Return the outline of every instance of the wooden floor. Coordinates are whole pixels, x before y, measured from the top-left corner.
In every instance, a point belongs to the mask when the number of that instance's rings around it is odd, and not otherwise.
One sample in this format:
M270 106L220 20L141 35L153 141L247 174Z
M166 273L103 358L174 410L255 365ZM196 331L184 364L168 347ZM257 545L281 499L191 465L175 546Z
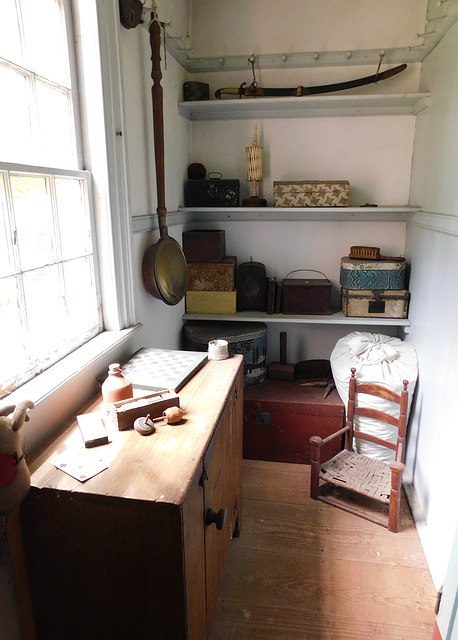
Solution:
M233 540L209 640L243 640L248 639L287 640L432 640L436 594L406 501L402 507L401 532L394 534L379 526L335 508L309 499L310 466L245 460L243 480L243 523L240 537Z

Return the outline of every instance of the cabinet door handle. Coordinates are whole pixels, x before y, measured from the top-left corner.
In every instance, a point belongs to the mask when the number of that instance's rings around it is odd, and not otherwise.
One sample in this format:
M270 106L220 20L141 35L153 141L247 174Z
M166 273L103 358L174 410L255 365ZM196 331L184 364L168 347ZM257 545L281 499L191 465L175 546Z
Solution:
M227 517L227 513L226 509L221 509L216 513L212 508L208 508L206 516L206 524L210 526L213 522L216 526L217 530L223 530Z

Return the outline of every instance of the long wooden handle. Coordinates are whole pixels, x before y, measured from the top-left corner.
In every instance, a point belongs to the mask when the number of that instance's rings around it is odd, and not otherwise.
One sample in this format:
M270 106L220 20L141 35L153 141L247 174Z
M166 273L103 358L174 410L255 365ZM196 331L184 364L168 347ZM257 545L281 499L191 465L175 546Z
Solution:
M286 332L280 332L280 364L284 365L287 361L287 336Z
M151 23L149 28L150 38L152 69L151 76L153 83L151 91L152 95L153 122L155 162L156 168L157 202L158 202L157 211L161 238L166 230L165 184L164 159L164 134L163 111L163 90L160 83L162 76L160 63L161 27L158 20L154 19Z

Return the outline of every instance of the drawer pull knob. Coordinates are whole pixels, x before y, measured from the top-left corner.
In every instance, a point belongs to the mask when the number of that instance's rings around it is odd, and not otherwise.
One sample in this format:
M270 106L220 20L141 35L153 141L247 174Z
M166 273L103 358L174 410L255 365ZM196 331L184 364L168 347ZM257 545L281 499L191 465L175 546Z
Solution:
M206 516L206 524L210 526L213 522L216 526L217 530L222 530L225 524L227 516L227 511L223 508L216 512L211 508L208 508Z

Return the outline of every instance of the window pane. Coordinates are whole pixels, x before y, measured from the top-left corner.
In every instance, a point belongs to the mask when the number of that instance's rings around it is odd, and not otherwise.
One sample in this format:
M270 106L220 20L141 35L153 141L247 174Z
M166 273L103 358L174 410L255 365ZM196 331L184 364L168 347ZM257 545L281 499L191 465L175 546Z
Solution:
M48 166L68 168L77 168L76 150L68 95L60 90L41 83L37 81L36 88L37 103L42 142L40 155L36 162Z
M92 250L89 217L89 212L87 206L87 201L85 195L85 184L83 181L71 178L55 178L56 189L62 257L65 260L89 254Z
M11 175L11 184L13 195L13 201L16 221L17 237L21 266L23 270L35 268L55 261L55 253L53 247L53 227L51 203L47 187L47 182L45 178L14 175Z
M22 60L21 45L19 33L19 27L17 17L15 0L2 0L1 5L0 34L0 56L8 60L17 64L22 64Z
M68 86L68 54L63 20L61 14L61 4L59 0L23 0L23 7L25 23L25 34L32 70L39 75L55 82Z
M24 293L26 301L27 318L29 335L29 354L33 360L44 360L48 354L55 352L63 343L66 332L66 316L65 312L58 267L53 266L39 269L24 274L23 279Z
M13 248L8 215L3 175L0 175L0 278L14 273L13 257L12 254Z
M0 281L0 336L7 336L7 339L2 339L2 351L0 359L0 380L2 389L9 384L19 371L24 371L27 367L27 360L22 332L22 328L19 310L17 290L16 282L16 278L5 278Z
M97 311L97 301L94 281L94 277L92 259L88 258L81 258L64 264L64 277L68 318L67 325L68 337L71 338L82 335L93 329L98 324Z
M81 132L73 111L73 95L78 89L71 84L77 76L75 68L70 75L75 34L66 36L71 28L72 0L0 0L0 334L3 338L0 362L0 398L44 370L103 330L103 320L96 287L87 176L79 171L76 143Z
M28 163L32 161L34 151L32 141L29 112L30 94L28 83L24 76L10 69L0 65L0 90L2 98L0 100L0 160L19 163Z

